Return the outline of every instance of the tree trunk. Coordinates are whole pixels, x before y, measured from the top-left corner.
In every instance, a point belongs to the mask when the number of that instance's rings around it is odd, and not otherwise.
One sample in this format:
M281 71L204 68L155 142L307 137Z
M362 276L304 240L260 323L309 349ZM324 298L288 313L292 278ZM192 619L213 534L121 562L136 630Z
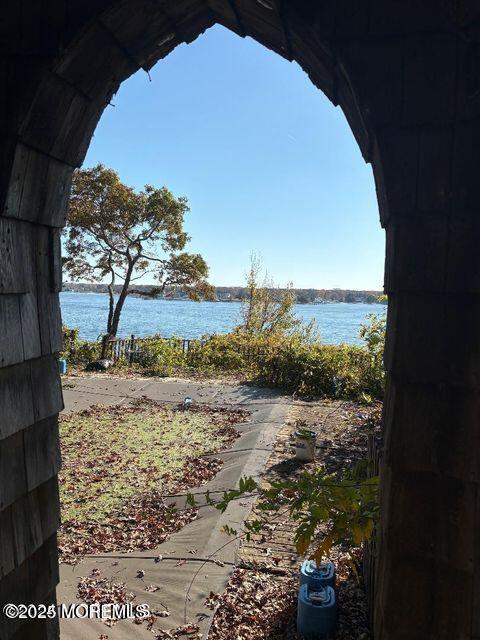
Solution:
M107 323L107 334L109 335L111 334L114 309L115 304L114 300L113 283L112 283L108 286L109 300L109 311Z
M114 300L114 293L115 275L112 269L111 271L111 280L108 286L109 302L109 310L107 322L107 333L103 337L102 341L101 358L104 359L107 357L108 352L107 347L108 343L108 339L112 336L112 323L114 312L115 303Z
M127 296L130 283L133 271L136 263L132 261L129 266L118 301L117 302L114 309L109 329L109 337L116 337L118 329L120 318L121 313Z

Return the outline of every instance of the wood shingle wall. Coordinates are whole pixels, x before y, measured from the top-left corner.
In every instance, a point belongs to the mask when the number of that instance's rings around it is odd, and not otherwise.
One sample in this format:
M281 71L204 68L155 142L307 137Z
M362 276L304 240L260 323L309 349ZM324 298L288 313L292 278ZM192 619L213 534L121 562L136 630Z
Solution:
M0 408L0 602L37 602L51 599L58 578L56 544L56 532L59 522L58 490L56 476L60 465L57 414L62 407L62 396L55 353L60 349L60 319L57 296L46 274L52 274L53 264L49 240L53 230L11 218L0 221L2 250L0 255L2 286L0 297ZM1 620L0 637L9 637L22 622Z

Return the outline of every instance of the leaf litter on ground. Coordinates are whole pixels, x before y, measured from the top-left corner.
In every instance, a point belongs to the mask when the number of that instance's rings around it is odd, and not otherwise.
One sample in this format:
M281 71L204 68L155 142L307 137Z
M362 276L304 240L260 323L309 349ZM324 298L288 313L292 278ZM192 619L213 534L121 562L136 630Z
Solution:
M298 589L300 557L287 553L279 559L270 557L272 541L279 544L277 527L294 531L293 523L287 520L267 524L262 536L255 537L256 558L264 558L257 562L249 562L250 568L236 567L223 594L210 593L204 604L215 612L208 638L214 640L298 640L296 629L296 606ZM341 475L359 458L365 457L369 432L380 437L381 404L365 407L350 403L333 403L326 401L294 405L291 422L292 428L283 438L277 439L265 479L292 477L307 468L311 470L318 464L324 465L329 473ZM335 562L337 573L337 594L339 609L337 640L370 640L367 603L362 578L362 550L358 547L345 549L335 546L331 552L331 560ZM292 434L299 419L305 422L307 427L316 431L325 447L321 454L321 461L300 465L295 461ZM352 556L357 568L352 568ZM285 553L291 549L287 543ZM284 570L279 574L277 567Z
M239 409L194 405L187 411L142 398L129 405L98 406L62 417L60 426L63 467L59 477L62 514L62 525L59 532L59 548L61 561L74 563L86 555L117 551L125 552L155 548L170 536L197 517L198 508L178 509L167 496L184 492L189 488L200 486L214 477L222 467L222 461L212 456L218 451L228 448L239 435L235 425L248 419L249 412Z

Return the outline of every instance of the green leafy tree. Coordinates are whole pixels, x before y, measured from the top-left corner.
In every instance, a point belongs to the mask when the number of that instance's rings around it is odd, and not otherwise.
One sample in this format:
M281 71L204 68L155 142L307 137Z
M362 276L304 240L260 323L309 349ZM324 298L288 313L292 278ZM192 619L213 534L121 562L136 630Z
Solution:
M284 335L292 332L300 326L301 322L294 314L295 294L291 286L284 290L275 289L273 283L266 274L262 276L262 263L260 257L252 253L250 266L246 279L247 294L243 302L242 315L242 323L240 329L251 335L260 335L269 334Z
M359 337L364 341L369 355L370 365L367 374L368 387L372 389L375 397L383 397L383 393L385 381L385 372L383 362L383 358L385 346L386 328L386 314L379 315L373 314L369 314L367 323L362 326L359 333ZM368 399L365 394L365 399Z
M367 349L371 356L376 366L382 366L382 362L385 345L386 329L386 315L369 314L367 318L369 320L360 328L359 337L365 342Z
M74 175L72 191L67 218L64 267L73 280L108 281L109 307L105 337L114 337L117 333L122 310L132 282L151 274L157 284L156 291L162 294L167 287L181 287L192 299L211 298L213 290L207 281L208 267L202 255L188 253L183 251L190 238L184 230L184 216L189 210L187 198L175 197L166 187L158 188L147 185L139 192L124 184L115 171L99 164L89 169L77 170ZM119 296L115 299L115 286L118 282L120 286Z

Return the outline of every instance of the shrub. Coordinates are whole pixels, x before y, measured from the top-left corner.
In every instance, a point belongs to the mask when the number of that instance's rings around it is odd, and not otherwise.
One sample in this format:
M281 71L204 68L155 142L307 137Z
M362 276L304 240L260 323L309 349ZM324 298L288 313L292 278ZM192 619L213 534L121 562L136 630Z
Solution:
M101 352L101 344L97 342L82 341L79 337L79 330L63 327L63 349L60 355L61 357L66 359L71 364L75 366L83 366L92 361L100 358Z
M166 339L158 335L140 340L140 346L142 353L139 363L140 367L144 369L146 374L160 376L168 376L178 370L185 368L186 362L182 347L182 340L178 338Z
M244 373L250 375L257 375L259 359L274 348L274 339L269 336L256 336L237 330L229 334L210 336L194 345L189 351L187 361L190 368L206 372L223 371L233 373Z
M366 344L366 349L369 355L369 367L365 377L368 379L368 385L372 390L372 395L375 397L383 396L385 380L385 372L383 364L383 357L385 345L386 325L386 314L379 316L372 314L368 316L368 323L362 326L359 334Z
M365 374L369 369L370 358L367 351L359 347L344 345L324 345L317 343L312 345L304 345L286 344L261 363L258 377L267 384L271 384L292 393L296 392L302 396L311 398L324 396L342 398L359 399L363 393L374 393L371 382Z
M140 370L147 375L166 376L182 372L208 374L217 373L240 374L244 377L261 384L273 386L306 398L329 397L366 401L382 398L384 385L383 354L385 330L385 321L383 317L372 316L360 333L365 346L337 345L324 345L307 327L288 335L270 332L253 334L240 328L228 334L208 336L201 340L193 341L188 352L183 352L181 338L165 339L158 335L140 340L139 348L142 354L137 363L131 364L124 359L117 364L117 368L128 366ZM83 365L100 356L100 344L80 341L76 330L66 330L64 354L72 364Z
M249 541L253 535L263 535L267 533L272 514L276 512L289 513L290 518L294 521L294 536L297 552L302 555L306 554L312 544L311 555L319 565L328 555L334 545L359 546L362 542L371 540L378 520L378 491L379 477L366 477L364 465L360 463L348 470L340 477L328 473L322 468L307 470L293 478L274 480L267 485L260 485L251 477L241 477L238 488L224 492L222 500L214 502L207 493L207 503L224 512L232 501L254 493L259 493L254 512L260 517L244 521L243 526L246 540ZM229 535L237 535L238 531L226 525L222 530ZM193 494L188 494L188 503L194 508L197 504Z

